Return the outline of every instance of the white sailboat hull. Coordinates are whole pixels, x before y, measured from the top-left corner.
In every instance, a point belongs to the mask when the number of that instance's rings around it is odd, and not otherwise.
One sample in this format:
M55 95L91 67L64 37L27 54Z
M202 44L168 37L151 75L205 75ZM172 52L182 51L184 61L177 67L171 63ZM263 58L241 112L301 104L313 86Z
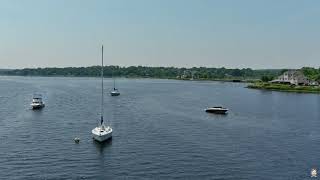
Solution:
M114 91L110 92L110 95L113 96L119 96L120 94L121 93L117 91Z
M107 140L111 138L112 136L112 128L108 126L108 127L99 126L99 127L94 128L92 131L92 133L93 139L99 142L102 142Z
M41 103L31 103L30 105L32 109L39 109L45 107L45 104Z

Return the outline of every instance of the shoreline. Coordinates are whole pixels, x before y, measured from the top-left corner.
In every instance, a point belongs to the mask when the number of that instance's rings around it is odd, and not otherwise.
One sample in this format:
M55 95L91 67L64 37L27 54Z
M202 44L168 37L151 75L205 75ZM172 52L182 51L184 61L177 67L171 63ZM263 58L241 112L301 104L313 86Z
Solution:
M286 92L303 93L307 93L320 94L320 86L294 86L283 84L278 84L264 83L260 82L260 83L249 84L246 88L252 89L256 89L272 91Z
M210 81L215 82L219 82L240 83L252 83L248 85L244 88L252 89L283 92L300 93L305 93L320 94L320 86L294 86L283 84L273 84L269 83L257 82L260 80L254 79L192 79L184 78L186 79L176 78L164 78L156 77L158 78L152 77L114 77L118 79L124 78L127 79L144 79L167 80L188 81L200 81L198 82L205 81L210 82ZM98 78L95 76L61 76L57 75L53 76L38 76L8 75L0 75L0 77L37 77L68 78ZM111 79L113 77L106 77L104 78L109 78Z
M176 78L172 78L168 77L164 78L158 77L114 77L117 79L125 78L128 79L154 79L165 80L169 80L188 81L208 81L219 82L223 82L242 83L253 83L259 81L255 79L192 79L184 78L186 79ZM0 77L56 77L75 78L96 78L99 76L61 76L57 75L49 76L38 76L20 75L0 75ZM104 78L111 78L113 77L109 77L105 76Z

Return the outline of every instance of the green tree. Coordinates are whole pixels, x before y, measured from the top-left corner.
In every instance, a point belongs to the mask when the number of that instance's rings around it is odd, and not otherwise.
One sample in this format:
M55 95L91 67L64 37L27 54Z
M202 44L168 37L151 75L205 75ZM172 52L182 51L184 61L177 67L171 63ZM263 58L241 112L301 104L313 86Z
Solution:
M261 80L264 82L268 82L274 79L272 78L274 77L268 76L262 76Z

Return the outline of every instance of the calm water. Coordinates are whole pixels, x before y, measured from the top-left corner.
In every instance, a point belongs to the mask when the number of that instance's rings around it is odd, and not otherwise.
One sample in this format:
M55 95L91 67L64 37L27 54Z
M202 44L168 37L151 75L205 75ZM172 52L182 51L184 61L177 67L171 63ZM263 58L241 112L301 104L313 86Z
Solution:
M102 144L95 143L91 137L91 129L95 127L99 119L99 78L60 78L0 77L0 179L310 179L310 168L320 168L320 95L262 91L243 88L246 84L210 82L195 82L164 80L137 80L121 79L117 81L122 94L118 97L105 96L105 116L113 126L114 132L112 141ZM29 105L34 92L43 93L46 106L42 111L31 111ZM205 107L222 104L232 110L227 116L207 114L203 111ZM112 85L111 79L106 79L106 90L110 89ZM80 144L75 144L73 140L76 136L81 138Z

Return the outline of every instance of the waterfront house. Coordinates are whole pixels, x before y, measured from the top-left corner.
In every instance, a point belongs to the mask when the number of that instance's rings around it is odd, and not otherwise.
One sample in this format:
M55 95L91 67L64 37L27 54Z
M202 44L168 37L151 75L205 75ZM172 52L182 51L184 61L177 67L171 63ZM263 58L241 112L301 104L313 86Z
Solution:
M290 84L293 85L308 85L310 84L310 80L305 76L304 75L301 71L297 70L289 70L285 72L276 79L269 82L274 83Z

